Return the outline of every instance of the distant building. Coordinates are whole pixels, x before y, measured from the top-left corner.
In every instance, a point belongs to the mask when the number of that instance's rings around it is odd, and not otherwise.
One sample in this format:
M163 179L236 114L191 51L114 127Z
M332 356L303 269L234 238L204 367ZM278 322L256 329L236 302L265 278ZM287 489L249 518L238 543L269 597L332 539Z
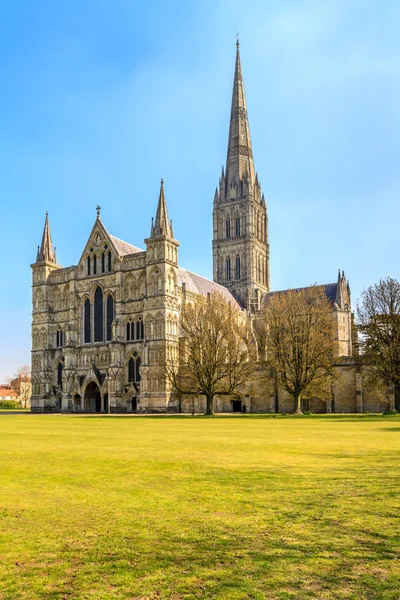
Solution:
M0 386L0 401L8 400L19 401L19 394L13 390L5 386Z
M214 197L213 214L213 282L182 268L178 260L179 242L175 239L168 215L163 181L161 185L156 214L148 238L144 240L145 250L110 235L101 219L99 206L96 220L77 265L64 268L58 264L52 243L48 215L36 261L32 266L33 281L32 358L32 411L157 412L192 410L192 401L178 404L165 377L160 371L160 356L165 355L178 360L179 328L181 308L186 299L218 291L251 318L257 314L270 291L270 270L267 211L265 198L254 165L238 43L237 45L226 167L222 171ZM322 286L331 303L336 329L338 366L352 362L354 335L352 320L350 286L342 271L336 281ZM317 410L363 411L363 404L360 379L355 370L347 369L344 382L332 390L333 398ZM239 404L249 412L289 411L292 400L283 397L279 400L245 393L241 401L230 399L217 401L217 410L230 411L238 409Z

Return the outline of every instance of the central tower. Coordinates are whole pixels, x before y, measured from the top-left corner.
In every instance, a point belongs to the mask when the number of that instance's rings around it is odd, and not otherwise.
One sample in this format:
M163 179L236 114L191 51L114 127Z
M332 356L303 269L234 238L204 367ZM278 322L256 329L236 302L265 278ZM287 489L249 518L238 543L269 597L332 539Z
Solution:
M213 214L213 275L214 281L228 288L245 308L258 308L261 296L270 289L269 262L268 226L266 205L259 180L254 168L249 125L241 66L239 41L237 41L236 62L233 89L226 166L223 170L215 192Z

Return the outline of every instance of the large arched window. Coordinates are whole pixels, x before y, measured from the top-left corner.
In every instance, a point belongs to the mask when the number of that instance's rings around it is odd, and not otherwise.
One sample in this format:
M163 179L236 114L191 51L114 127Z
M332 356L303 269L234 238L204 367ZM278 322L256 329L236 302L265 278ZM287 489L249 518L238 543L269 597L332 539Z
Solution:
M114 316L114 303L113 298L110 294L107 298L106 307L107 312L106 317L106 340L109 341L112 339L112 323Z
M64 362L60 361L57 368L57 384L59 387L61 391L62 389L62 379L63 367L63 363Z
M133 382L134 380L135 367L133 358L130 358L128 362L128 380L129 382Z
M99 286L95 291L94 298L94 342L100 342L104 340L103 312L103 294L102 290Z
M91 304L89 299L88 298L85 300L84 307L84 343L90 343L91 341Z

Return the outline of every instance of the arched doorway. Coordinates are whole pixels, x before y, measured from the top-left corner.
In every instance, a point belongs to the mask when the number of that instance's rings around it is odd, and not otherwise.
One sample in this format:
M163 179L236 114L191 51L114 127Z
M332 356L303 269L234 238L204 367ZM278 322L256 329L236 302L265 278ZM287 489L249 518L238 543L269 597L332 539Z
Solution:
M84 402L84 406L86 411L93 412L101 412L101 395L99 387L93 380L87 386L85 391Z

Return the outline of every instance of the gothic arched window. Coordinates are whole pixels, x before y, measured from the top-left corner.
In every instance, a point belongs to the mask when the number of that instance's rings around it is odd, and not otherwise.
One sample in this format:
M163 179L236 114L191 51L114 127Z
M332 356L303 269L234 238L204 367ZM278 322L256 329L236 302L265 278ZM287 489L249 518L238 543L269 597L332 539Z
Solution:
M59 387L61 391L62 389L62 381L63 365L62 361L60 361L57 368L57 384Z
M106 305L107 314L106 317L106 340L109 341L112 339L112 322L114 318L114 301L112 295L108 295Z
M91 274L91 260L89 255L87 258L87 275L90 276Z
M129 321L126 325L126 337L127 341L131 341L131 324Z
M108 271L111 272L112 268L112 255L110 250L108 253Z
M139 340L143 340L144 338L144 324L141 318L139 318L139 319L136 323L136 339Z
M137 353L138 352L134 352L132 357L128 360L128 381L137 383L141 381L140 370L141 360Z
M235 278L238 280L240 280L240 257L238 256L236 257L235 270Z
M97 286L94 296L94 341L99 342L103 341L104 337L103 311L103 293L101 288Z
M229 257L226 260L226 281L231 281L231 261Z
M240 229L240 217L236 217L235 224L235 233L236 237L240 237L241 234Z
M102 266L102 273L106 272L105 271L105 255L103 251L101 258Z
M231 235L231 229L230 218L226 219L226 239L230 239Z
M133 383L134 379L135 370L134 366L134 362L133 358L130 358L128 362L128 381Z
M88 298L85 300L84 309L84 343L90 343L91 341L91 304L89 299Z

